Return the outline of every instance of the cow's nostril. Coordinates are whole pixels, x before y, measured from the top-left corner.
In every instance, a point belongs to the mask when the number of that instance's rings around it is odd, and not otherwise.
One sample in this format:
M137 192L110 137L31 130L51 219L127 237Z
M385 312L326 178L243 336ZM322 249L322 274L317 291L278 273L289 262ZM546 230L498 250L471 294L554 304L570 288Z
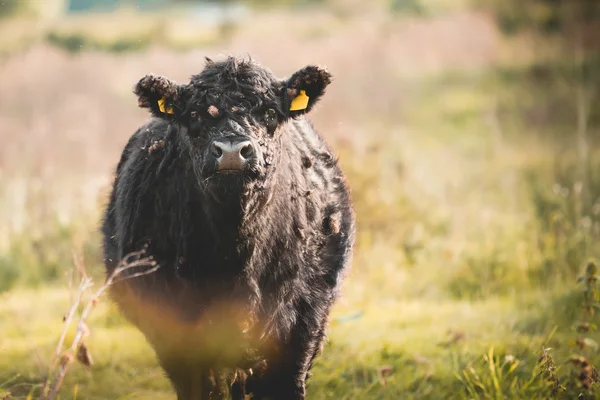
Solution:
M213 142L211 146L211 152L214 157L219 158L222 156L223 152L223 151L220 145L214 142Z
M247 159L251 157L254 153L254 151L252 145L249 143L242 147L240 151L240 156L241 154L242 158Z

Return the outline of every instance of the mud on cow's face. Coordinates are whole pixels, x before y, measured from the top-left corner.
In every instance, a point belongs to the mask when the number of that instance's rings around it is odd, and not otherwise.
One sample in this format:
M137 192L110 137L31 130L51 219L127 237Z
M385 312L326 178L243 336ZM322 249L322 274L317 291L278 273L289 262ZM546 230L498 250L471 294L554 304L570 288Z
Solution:
M137 84L134 90L140 107L149 108L154 116L179 124L185 137L189 141L194 168L198 179L204 182L238 181L246 184L259 181L266 181L276 168L281 140L285 134L285 122L308 112L325 92L325 88L331 81L331 76L324 68L308 66L296 72L288 79L279 80L267 69L250 60L230 57L224 61L214 62L208 58L203 71L193 76L188 84L178 84L163 76L145 75Z

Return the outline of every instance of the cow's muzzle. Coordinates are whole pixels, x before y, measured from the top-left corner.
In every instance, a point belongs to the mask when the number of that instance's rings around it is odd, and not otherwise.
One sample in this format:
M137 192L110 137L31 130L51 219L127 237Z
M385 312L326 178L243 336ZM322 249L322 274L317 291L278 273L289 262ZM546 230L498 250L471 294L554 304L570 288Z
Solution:
M221 141L214 141L210 147L210 155L215 159L217 172L240 172L245 170L250 160L255 156L255 152L251 142L249 141L236 141L225 140Z

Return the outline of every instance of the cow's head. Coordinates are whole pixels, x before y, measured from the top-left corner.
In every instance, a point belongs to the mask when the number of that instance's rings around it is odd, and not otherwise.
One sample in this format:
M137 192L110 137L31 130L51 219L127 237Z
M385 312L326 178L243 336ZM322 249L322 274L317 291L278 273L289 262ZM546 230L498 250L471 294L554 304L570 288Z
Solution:
M190 144L195 171L199 181L206 185L214 184L222 186L260 184L268 181L276 167L280 152L281 141L288 120L302 115L310 111L324 93L327 86L331 81L331 76L325 69L315 66L308 66L296 72L288 79L278 79L268 70L249 60L230 57L224 61L214 62L208 59L202 72L193 76L188 84L178 84L164 77L152 75L145 76L137 84L134 91L139 96L139 106L150 109L153 115L177 123L183 127L181 131Z

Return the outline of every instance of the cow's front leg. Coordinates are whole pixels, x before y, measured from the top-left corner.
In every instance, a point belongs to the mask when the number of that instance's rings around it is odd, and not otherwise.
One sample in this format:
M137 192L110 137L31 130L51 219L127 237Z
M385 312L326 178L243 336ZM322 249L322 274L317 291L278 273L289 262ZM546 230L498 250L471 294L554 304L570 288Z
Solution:
M161 363L177 394L177 400L209 400L221 398L220 387L217 377L213 376L212 370L203 366L198 366L181 359L169 358L161 358Z
M325 337L327 317L330 306L328 302L321 302L322 307L310 306L305 303L300 305L296 324L292 329L288 339L277 343L269 348L266 352L266 364L263 371L257 370L255 374L247 379L247 392L253 394L253 399L294 400L304 400L306 395L306 382L314 359L320 348Z

